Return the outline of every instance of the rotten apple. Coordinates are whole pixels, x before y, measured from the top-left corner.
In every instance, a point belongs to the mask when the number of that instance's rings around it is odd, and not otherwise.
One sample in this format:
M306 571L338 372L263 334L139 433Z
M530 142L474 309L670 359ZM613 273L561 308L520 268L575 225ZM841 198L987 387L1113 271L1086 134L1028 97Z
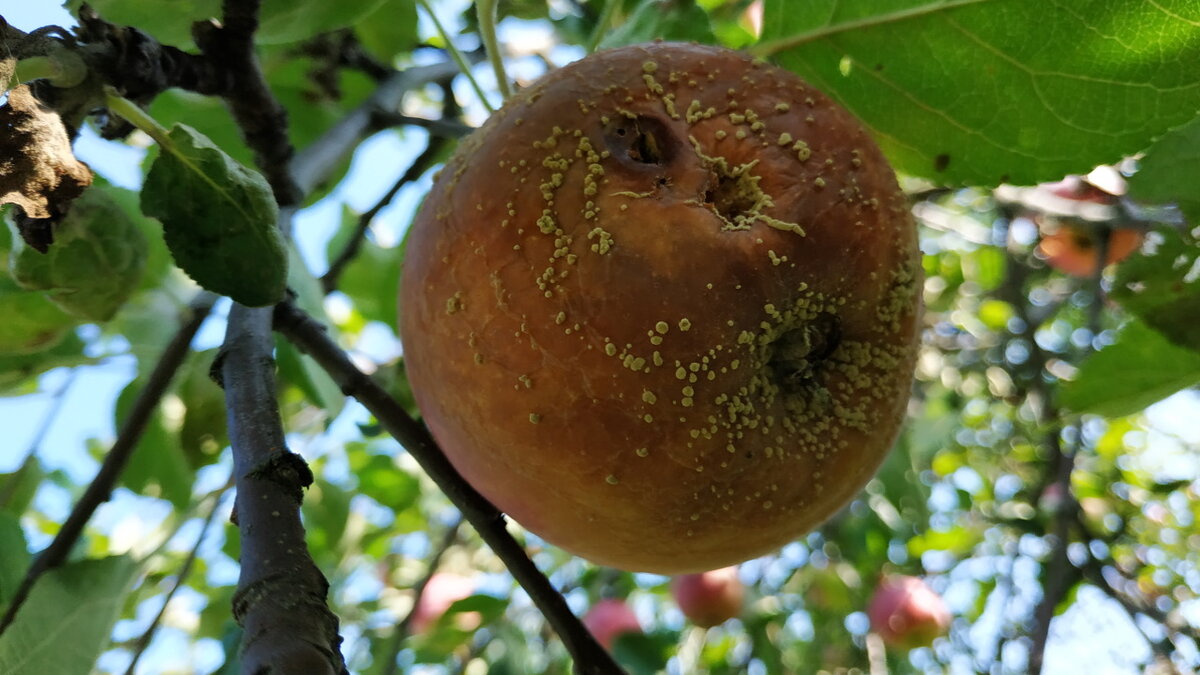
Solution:
M602 565L668 574L718 569L772 551L816 526L846 503L874 473L896 437L909 395L916 340L921 271L914 222L890 167L859 121L792 73L725 48L656 42L601 52L552 72L514 97L461 144L438 177L410 232L401 283L400 326L409 376L426 423L456 469L500 509L545 540Z

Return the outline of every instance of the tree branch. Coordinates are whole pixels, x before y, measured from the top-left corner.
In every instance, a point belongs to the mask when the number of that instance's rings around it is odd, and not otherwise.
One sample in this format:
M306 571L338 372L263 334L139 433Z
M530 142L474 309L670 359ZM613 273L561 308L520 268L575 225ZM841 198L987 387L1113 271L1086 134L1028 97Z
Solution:
M564 599L537 568L521 546L506 529L504 516L461 477L438 447L423 425L412 419L388 393L368 376L360 371L328 336L322 326L289 301L276 306L275 327L326 370L346 394L355 398L375 416L383 427L411 454L507 567L564 642L580 673L603 675L623 672L569 609Z
M233 602L234 617L243 628L242 672L306 675L341 675L347 672L340 649L337 618L326 604L329 584L308 553L299 511L305 489L314 479L305 461L287 449L276 395L270 308L248 308L235 303L230 313L224 342L214 370L224 388L230 441L233 451L236 492L233 521L238 525L242 551L239 581ZM210 23L194 25L194 37L204 54L232 77L225 99L280 207L279 227L287 236L294 208L303 194L289 172L293 149L288 139L286 112L271 93L255 57L253 40L261 0L224 0L222 25Z
M13 594L12 600L0 621L0 634L10 625L38 578L45 573L61 565L82 534L85 526L97 508L109 499L117 481L137 446L142 434L179 368L187 356L192 339L209 313L216 298L212 294L202 293L192 303L182 325L165 349L135 400L99 470L49 546L40 553Z

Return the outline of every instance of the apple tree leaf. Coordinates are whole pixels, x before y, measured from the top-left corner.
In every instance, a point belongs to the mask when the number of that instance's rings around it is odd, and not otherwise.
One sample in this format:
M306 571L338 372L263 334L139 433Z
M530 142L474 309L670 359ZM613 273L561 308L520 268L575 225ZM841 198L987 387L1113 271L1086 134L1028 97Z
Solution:
M1124 326L1114 343L1091 355L1081 366L1076 378L1065 384L1060 395L1060 402L1072 411L1118 417L1137 413L1150 405L1184 388L1200 383L1200 353L1177 346L1144 323L1134 320Z
M1083 0L1067 3L1047 3L1040 0L814 0L799 7L785 0L766 0L763 40L753 51L771 57L839 100L866 123L898 170L945 184L995 185L999 183L1031 184L1089 170L1145 149L1157 136L1192 119L1200 105L1200 77L1195 69L1180 66L1200 60L1200 19L1191 0L1159 0L1151 10L1141 3Z
M205 137L186 125L179 124L170 129L168 146L164 146L147 174L142 194L142 210L163 223L164 238L178 266L204 288L229 297L245 306L265 306L282 300L286 287L288 262L286 246L276 225L278 210L270 188L261 175L237 163Z
M146 263L148 244L142 231L129 213L105 191L93 188L87 190L72 203L68 212L54 227L54 240L43 254L19 238L14 238L9 265L13 279L25 289L45 291L48 298L69 314L83 320L102 322L111 318L138 286Z
M86 675L94 670L96 660L108 643L111 630L118 617L137 571L137 565L128 557L118 556L70 563L49 572L39 579L12 623L0 637L0 671L8 675Z

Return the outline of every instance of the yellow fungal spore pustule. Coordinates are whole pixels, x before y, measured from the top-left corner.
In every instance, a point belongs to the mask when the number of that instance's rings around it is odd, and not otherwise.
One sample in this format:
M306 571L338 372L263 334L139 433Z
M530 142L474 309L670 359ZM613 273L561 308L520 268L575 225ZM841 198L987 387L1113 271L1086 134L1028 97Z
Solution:
M518 94L461 145L441 174L412 228L402 277L401 328L407 367L420 408L434 435L460 473L503 511L546 540L599 563L631 570L676 573L716 569L771 551L812 529L848 501L873 474L898 433L908 395L915 352L920 272L915 227L891 169L856 119L794 75L725 49L658 42L602 52L553 72Z

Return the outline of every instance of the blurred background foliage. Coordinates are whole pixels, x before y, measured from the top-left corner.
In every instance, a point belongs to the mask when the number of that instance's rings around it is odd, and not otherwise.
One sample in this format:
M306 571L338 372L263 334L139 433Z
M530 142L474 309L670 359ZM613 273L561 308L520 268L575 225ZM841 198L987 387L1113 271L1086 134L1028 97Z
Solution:
M1177 67L1200 48L1195 5L1085 2L1071 10L1037 3L788 2L620 0L601 2L511 0L499 4L510 72L521 85L591 49L662 37L743 46L776 44L771 56L825 88L868 121L897 161L920 226L925 275L923 344L907 426L879 475L835 519L779 552L739 567L748 595L741 616L709 630L691 625L673 602L666 578L598 568L522 534L536 561L581 615L604 598L625 599L643 627L612 644L620 661L633 673L1021 673L1045 644L1044 673L1188 673L1200 666L1200 464L1200 325L1196 230L1196 70ZM306 457L318 477L302 507L310 548L331 583L330 603L340 620L351 672L457 673L569 673L567 654L523 592L405 452L307 358L281 340L278 345L279 398L292 449ZM235 673L239 635L229 607L237 575L238 539L228 520L230 459L222 391L207 377L224 322L220 304L144 436L114 498L90 525L73 561L39 587L42 616L21 616L26 631L68 626L89 646L74 663L51 648L23 656L19 672ZM136 199L146 138L100 141L94 123L76 147L103 177L91 191L105 197L78 234L101 252L111 250L111 209L146 236L139 273L113 317L97 324L97 308L16 284L19 245L0 231L0 416L27 431L6 448L0 481L0 606L78 497L196 289L176 268ZM381 130L310 199L297 225L291 284L308 310L324 314L341 344L415 413L394 329L403 233L437 166L451 148L403 118ZM365 99L393 69L443 60L444 40L410 0L267 0L260 48L267 79L290 115L292 141L302 150ZM887 574L918 575L943 598L953 617L946 635L913 650L884 647L872 638L865 607ZM188 23L220 13L217 1L94 0L99 16L188 49ZM148 108L160 123L187 122L247 165L251 156L220 101L169 90ZM462 78L409 93L399 114L427 119L458 113L474 126L487 114ZM80 404L113 415L112 424L78 447L51 447L43 441L71 427ZM435 571L465 578L431 620L405 619ZM433 9L467 52L478 47L475 12L464 3L435 3ZM362 226L369 236L330 286L320 278ZM112 280L112 259L100 254L78 264L76 281ZM963 141L922 121L922 105L971 137ZM89 388L93 371L126 384L112 397ZM12 629L0 638L0 665L17 663ZM425 146L432 148L416 180L400 180ZM91 600L107 610L68 613L70 598ZM480 65L475 76L498 104L490 69ZM1120 43L1084 44L1095 33ZM1059 30L1071 39L1041 40Z

